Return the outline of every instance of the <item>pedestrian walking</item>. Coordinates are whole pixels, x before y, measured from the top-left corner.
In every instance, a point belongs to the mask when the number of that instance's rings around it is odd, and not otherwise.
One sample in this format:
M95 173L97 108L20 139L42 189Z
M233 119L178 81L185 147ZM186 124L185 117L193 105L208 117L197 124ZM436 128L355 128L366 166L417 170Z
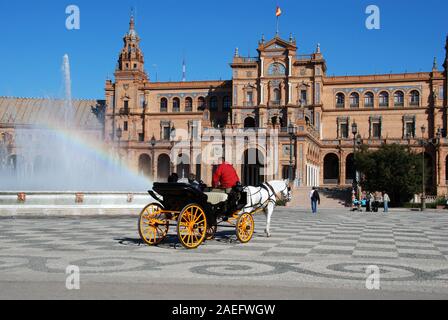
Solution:
M375 198L372 192L369 192L368 197L370 204L368 212L373 212L374 210L375 202Z
M313 214L317 214L318 206L321 202L320 196L318 192L316 187L313 187L313 188L310 194L311 203L312 211Z
M389 204L391 201L391 200L389 196L385 191L383 194L384 213L388 213L389 211Z

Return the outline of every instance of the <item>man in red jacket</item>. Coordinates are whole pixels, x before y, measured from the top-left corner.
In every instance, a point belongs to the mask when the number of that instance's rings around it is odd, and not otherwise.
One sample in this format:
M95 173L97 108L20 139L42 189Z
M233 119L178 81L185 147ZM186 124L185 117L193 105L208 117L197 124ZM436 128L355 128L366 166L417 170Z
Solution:
M240 181L240 180L236 171L232 165L228 163L223 159L222 158L222 163L218 168L213 177L213 188L230 189L236 186Z

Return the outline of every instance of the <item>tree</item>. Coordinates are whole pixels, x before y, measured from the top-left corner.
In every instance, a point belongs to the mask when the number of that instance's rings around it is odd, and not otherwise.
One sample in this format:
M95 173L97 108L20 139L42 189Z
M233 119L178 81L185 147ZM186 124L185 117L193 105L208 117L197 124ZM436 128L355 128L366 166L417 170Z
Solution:
M386 191L390 196L393 203L397 205L401 205L411 200L414 195L421 192L422 184L422 159L416 154L412 152L407 148L396 144L390 145L383 145L379 150L371 151L365 146L361 147L361 152L357 153L355 159L357 168L361 175L361 185L364 190L375 191Z

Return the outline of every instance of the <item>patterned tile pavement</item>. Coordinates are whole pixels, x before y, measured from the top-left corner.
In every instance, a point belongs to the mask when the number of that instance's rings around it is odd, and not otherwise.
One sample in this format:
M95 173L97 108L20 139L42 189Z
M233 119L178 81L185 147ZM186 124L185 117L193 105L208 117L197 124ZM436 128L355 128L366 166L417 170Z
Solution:
M138 238L136 217L40 218L0 219L0 282L10 279L62 276L68 263L78 265L84 273L94 278L113 275L114 279L131 279L143 281L167 276L174 281L178 278L183 278L219 281L234 279L280 282L290 285L306 285L329 287L352 287L361 288L365 283L365 267L378 264L382 272L383 287L393 290L427 291L448 294L448 214L435 213L399 212L387 215L381 214L351 213L344 210L326 210L314 217L302 209L277 209L273 218L272 229L273 238L264 237L265 220L263 216L256 216L256 233L253 240L245 245L237 243L233 228L220 228L216 239L206 243L198 249L191 251L183 249L178 243L173 226L167 240L157 247L147 247Z

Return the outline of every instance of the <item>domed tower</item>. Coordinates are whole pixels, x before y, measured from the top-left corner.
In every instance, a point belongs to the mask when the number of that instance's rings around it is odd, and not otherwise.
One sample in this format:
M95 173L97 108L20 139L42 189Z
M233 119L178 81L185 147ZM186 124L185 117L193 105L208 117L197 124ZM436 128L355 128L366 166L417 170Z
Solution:
M128 79L131 78L135 80L147 80L148 77L144 70L144 56L140 47L140 39L135 29L135 21L134 16L131 16L129 30L123 38L124 46L120 53L118 61L117 68L115 74L116 80L124 78Z

